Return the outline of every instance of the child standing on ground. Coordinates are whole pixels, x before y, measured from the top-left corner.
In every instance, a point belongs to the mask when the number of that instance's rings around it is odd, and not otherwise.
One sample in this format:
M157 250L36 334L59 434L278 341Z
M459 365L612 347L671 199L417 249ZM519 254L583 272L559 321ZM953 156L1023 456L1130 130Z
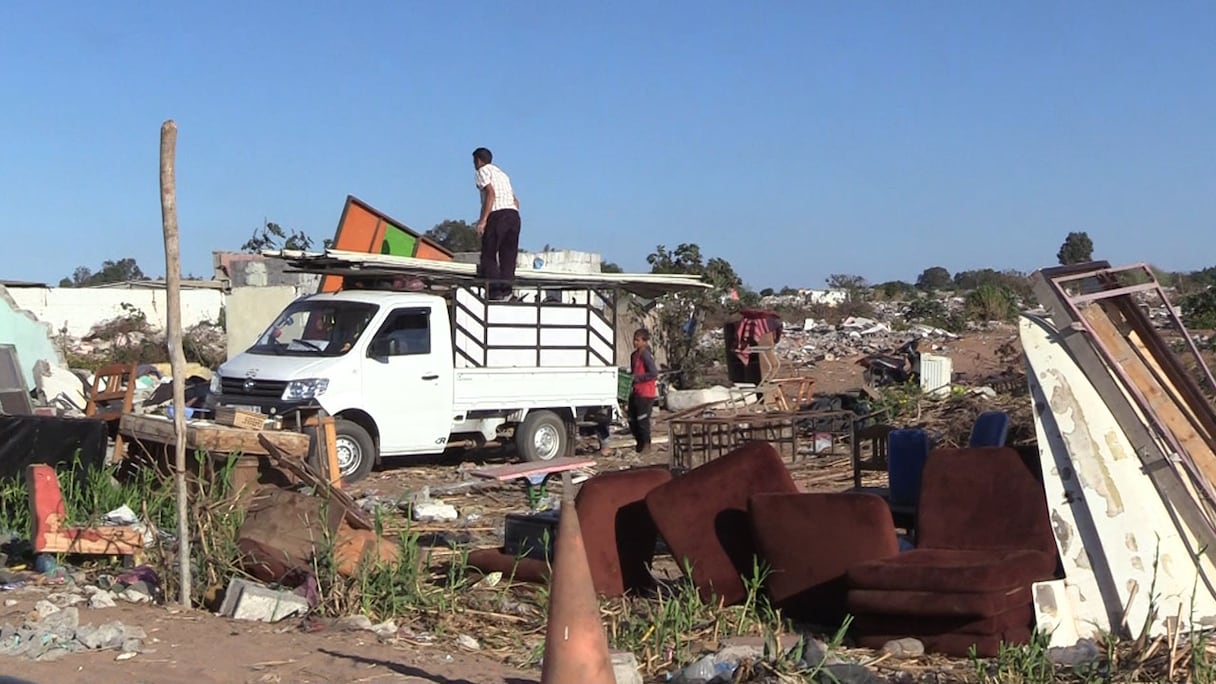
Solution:
M634 332L633 342L635 350L631 356L631 371L633 378L633 385L628 404L628 415L631 432L636 442L636 450L638 454L646 452L650 445L651 439L650 415L657 395L657 369L649 346L650 334L646 328L640 328Z

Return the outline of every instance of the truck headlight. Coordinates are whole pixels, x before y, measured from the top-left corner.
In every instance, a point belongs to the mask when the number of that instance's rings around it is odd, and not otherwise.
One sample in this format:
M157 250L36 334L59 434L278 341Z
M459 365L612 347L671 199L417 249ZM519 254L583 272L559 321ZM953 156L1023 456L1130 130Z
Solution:
M310 379L302 379L289 382L282 397L283 401L294 401L311 399L323 395L327 388L329 380L326 378L312 378Z
M222 394L222 382L221 377L218 373L214 373L210 381L210 392L213 394Z

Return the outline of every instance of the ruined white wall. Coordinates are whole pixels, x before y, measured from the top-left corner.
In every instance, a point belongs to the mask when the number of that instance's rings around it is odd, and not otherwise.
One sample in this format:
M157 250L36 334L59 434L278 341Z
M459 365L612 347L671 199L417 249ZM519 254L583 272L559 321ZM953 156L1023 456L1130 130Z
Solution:
M0 285L0 343L14 345L17 351L18 361L25 378L27 389L33 390L35 386L34 365L43 359L53 366L64 366L62 354L52 342L50 326L37 320L14 301L13 295L26 288L14 288L10 290Z
M162 290L143 289L37 288L9 288L8 293L18 307L27 311L50 326L55 336L65 329L69 336L77 338L84 337L98 323L128 314L123 307L124 302L143 312L152 328L163 329L166 323L166 292ZM182 306L182 325L186 328L205 321L217 321L224 304L224 294L218 290L183 290L181 294Z
M266 330L280 312L290 303L304 294L309 294L315 291L315 287L281 285L260 287L234 287L227 297L225 316L228 360L244 351L254 343L259 335Z

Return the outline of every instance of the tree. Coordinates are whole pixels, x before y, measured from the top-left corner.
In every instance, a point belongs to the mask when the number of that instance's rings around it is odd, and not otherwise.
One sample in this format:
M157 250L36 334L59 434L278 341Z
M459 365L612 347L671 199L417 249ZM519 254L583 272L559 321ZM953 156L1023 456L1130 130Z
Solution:
M952 284L952 280L949 272L946 268L939 266L934 266L925 269L920 275L916 282L916 288L926 291L948 289Z
M1063 265L1086 263L1093 260L1093 243L1087 233L1083 232L1070 232L1062 244L1057 254L1058 262Z
M1216 288L1210 288L1187 296L1180 301L1183 321L1190 330L1216 330Z
M616 263L608 261L602 261L600 268L600 273L623 273L623 269Z
M251 238L242 245L241 251L255 254L264 251L290 250L297 251L310 251L314 244L314 240L302 231L296 230L288 231L276 223L267 221L261 228L254 230ZM325 249L331 248L333 240L329 239L324 239L322 244Z
M704 266L699 246L695 244L683 243L670 252L663 245L658 245L655 252L648 255L647 261L651 266L651 272L657 274L703 274Z
M658 321L652 330L656 344L665 350L669 368L675 372L673 382L678 388L697 387L700 374L711 367L719 357L717 348L706 348L698 344L698 330L708 312L721 313L723 308L720 302L722 296L733 289L739 290L740 306L753 301L754 294L741 287L742 281L728 261L714 257L705 262L698 245L691 243L682 243L671 251L661 244L646 258L652 273L698 275L713 286L711 290L699 290L665 295L650 305L639 307L642 311L653 310Z
M889 301L900 300L915 299L919 293L916 287L910 283L903 281L895 280L897 281L887 281L873 286L874 292L882 298Z
M480 250L481 238L477 233L475 227L462 220L454 220L448 219L437 224L423 234L426 237L433 240L452 252L476 252Z
M133 258L124 258L116 261L108 260L103 262L100 269L96 272L84 266L77 267L70 278L63 278L59 283L59 287L84 287L123 282L148 280Z
M834 289L841 289L851 291L865 289L868 285L866 279L862 276L846 274L831 274L826 280L828 287Z
M760 290L759 295L762 297L768 297L772 296L776 293L773 288L764 288Z

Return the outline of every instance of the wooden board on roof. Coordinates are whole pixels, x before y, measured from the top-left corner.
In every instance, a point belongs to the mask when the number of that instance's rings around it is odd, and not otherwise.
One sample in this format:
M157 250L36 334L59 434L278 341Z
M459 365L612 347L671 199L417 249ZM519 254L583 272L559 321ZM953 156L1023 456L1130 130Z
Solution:
M284 259L294 271L327 275L374 277L408 276L420 278L432 284L451 285L476 285L479 281L476 264L329 249L322 254L290 250L262 252L266 256ZM698 276L678 274L574 273L538 270L517 270L514 283L518 287L542 287L550 289L618 288L643 297L651 298L674 292L707 289L712 287Z
M454 254L437 242L415 231L402 222L392 218L356 197L348 195L332 244L335 249L359 253L382 254L440 261L452 261ZM341 275L327 274L322 280L318 292L336 292L341 286Z

